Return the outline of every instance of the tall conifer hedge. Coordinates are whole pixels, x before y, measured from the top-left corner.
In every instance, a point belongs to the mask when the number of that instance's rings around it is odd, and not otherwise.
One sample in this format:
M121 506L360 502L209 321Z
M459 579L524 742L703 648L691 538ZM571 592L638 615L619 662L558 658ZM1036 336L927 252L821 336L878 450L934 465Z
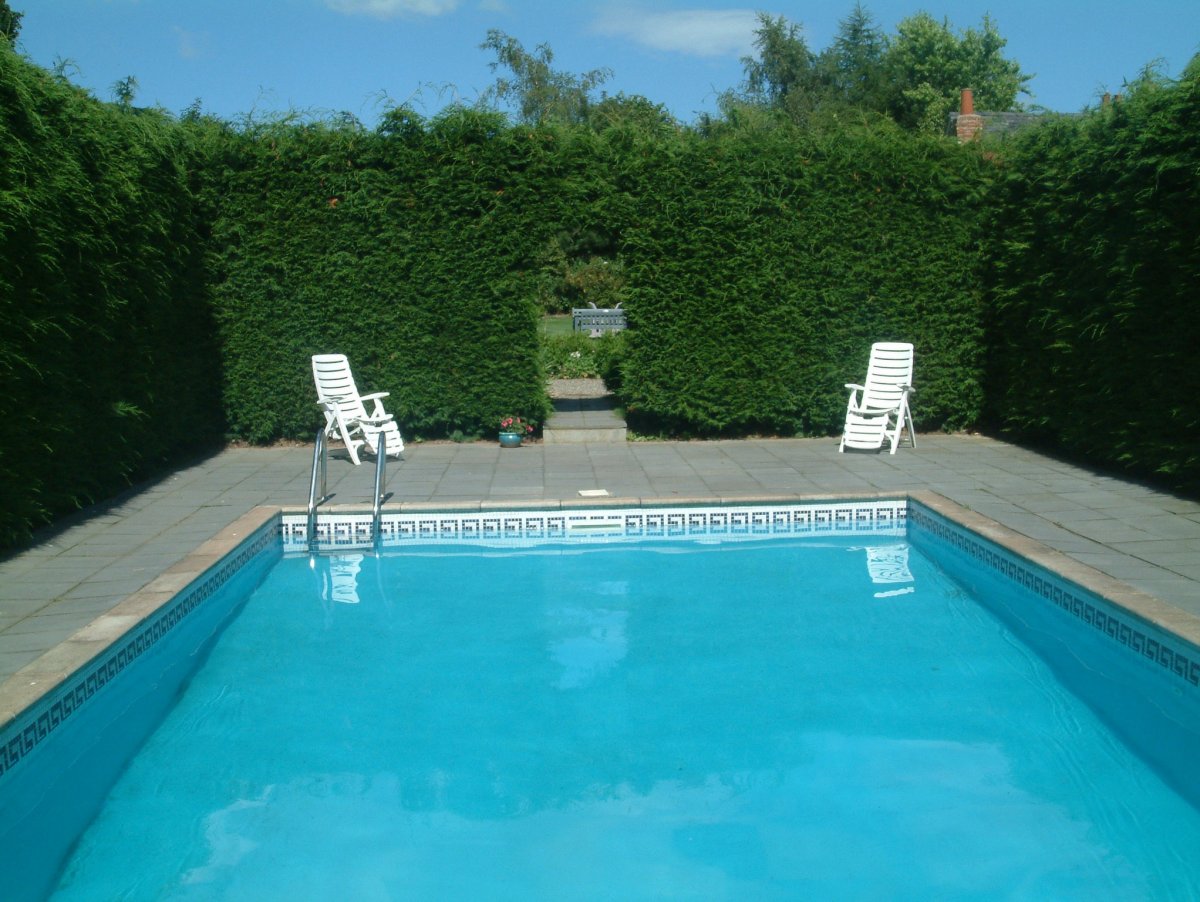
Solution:
M1198 56L1175 85L1148 79L1120 101L1083 118L1065 118L1025 134L1005 149L985 245L989 276L989 420L1017 439L1035 442L1099 464L1151 477L1192 494L1200 492L1200 407L1200 368L1195 364L1200 341L1200 101L1200 60Z
M226 412L232 433L252 441L311 436L322 419L314 401L308 358L314 353L343 352L349 356L360 387L390 391L389 407L408 435L482 434L496 429L501 416L512 413L540 421L548 408L537 356L537 311L531 266L540 244L573 213L571 194L580 190L569 154L554 131L513 130L496 114L453 108L427 124L405 110L395 110L376 133L353 125L279 124L233 136L232 162L218 180L221 212L214 229L221 270L215 289L225 362Z
M628 267L630 347L621 390L635 425L652 432L689 435L826 434L838 427L845 402L843 382L860 378L872 340L913 340L919 348L919 421L924 428L961 427L979 416L982 351L974 232L987 168L976 151L883 127L812 133L785 127L737 130L710 139L687 131L665 135L626 125L603 129L510 126L494 114L454 108L429 122L397 109L375 134L352 124L279 124L233 136L233 162L222 175L216 236L222 271L216 290L225 361L227 417L234 434L252 441L310 436L319 421L306 366L309 354L339 349L349 354L363 384L392 391L390 402L405 432L430 435L487 433L505 412L540 418L546 403L536 352L538 262L551 247L587 233L595 244L609 243Z
M987 169L978 151L884 127L814 131L783 128L737 131L710 138L692 136L650 148L639 170L644 187L635 225L626 234L625 248L631 284L629 350L622 383L632 421L649 429L689 435L793 434L826 435L839 430L847 401L843 383L862 380L872 341L913 341L917 352L915 414L921 429L958 428L973 423L981 408L982 337L975 233Z
M220 439L219 368L208 304L207 222L192 193L200 162L178 125L155 113L102 104L22 59L0 40L0 323L0 546L27 535L29 529L78 506L108 497L132 481Z
M923 429L971 427L984 410L984 366L991 419L1006 431L1198 491L1195 346L1200 338L1194 293L1200 271L1199 64L1176 85L1147 83L1120 104L1082 120L1060 120L988 152L878 124L843 124L803 130L750 117L705 134L617 119L600 126L514 126L498 113L452 107L430 120L396 108L371 132L349 119L232 125L100 103L0 46L0 455L1 544L226 435L254 442L311 437L321 421L308 368L312 353L346 352L363 389L391 391L390 405L408 436L488 435L503 414L540 419L548 408L537 355L539 300L565 265L620 262L630 326L614 377L635 428L662 435L833 434L840 428L847 382L861 378L872 341L905 339L917 345L915 419Z

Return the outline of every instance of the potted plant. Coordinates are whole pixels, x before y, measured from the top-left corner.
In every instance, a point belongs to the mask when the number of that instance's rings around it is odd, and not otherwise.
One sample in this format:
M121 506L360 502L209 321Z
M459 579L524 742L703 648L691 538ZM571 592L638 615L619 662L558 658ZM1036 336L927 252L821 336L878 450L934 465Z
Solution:
M501 446L507 448L520 446L524 437L534 431L534 425L518 416L509 415L501 418L499 430L499 438Z

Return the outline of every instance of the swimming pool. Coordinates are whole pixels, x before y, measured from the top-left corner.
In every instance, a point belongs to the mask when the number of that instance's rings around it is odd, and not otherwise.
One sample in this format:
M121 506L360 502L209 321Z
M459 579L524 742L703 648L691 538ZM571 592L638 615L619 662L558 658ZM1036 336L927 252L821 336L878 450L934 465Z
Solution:
M405 849L436 865L432 873L493 888L513 885L512 896L537 895L539 886L511 884L514 870L547 881L542 893L573 888L582 896L621 880L621 887L677 887L701 895L869 894L873 879L908 888L905 877L930 869L925 888L956 885L944 881L989 875L976 863L966 874L948 875L954 859L990 862L1015 855L1044 864L1056 843L1059 860L1074 863L1060 889L1110 890L1141 878L1119 854L1085 880L1083 867L1098 852L1064 802L1048 806L1005 769L1038 772L1043 758L1036 747L1009 757L973 732L981 720L1003 719L1008 709L988 694L970 701L940 702L939 714L897 732L882 729L884 698L899 684L955 691L961 681L989 677L989 657L975 654L983 641L1021 650L1004 692L1049 686L1048 666L1029 653L1030 644L1067 683L1096 684L1098 660L1118 703L1100 709L1117 733L1155 737L1148 745L1162 751L1162 736L1175 728L1174 744L1196 740L1196 647L1053 576L922 504L872 501L758 508L444 514L389 521L405 575L396 581L379 570L380 559L351 549L354 521L331 522L324 537L346 553L319 561L285 560L280 564L307 597L305 628L380 616L358 643L388 635L400 618L405 636L440 611L432 626L451 633L453 649L470 649L458 671L445 662L406 673L400 685L380 694L362 663L379 659L379 652L338 657L339 668L309 668L315 683L371 687L361 703L415 713L412 696L453 701L430 724L406 715L390 745L414 745L422 753L407 765L338 771L336 750L327 749L333 730L312 731L286 749L259 736L258 759L295 752L334 756L317 769L320 780L275 784L274 798L247 789L211 823L225 855L236 857L245 824L285 811L304 823L324 817L346 782L384 811L386 830L350 832L340 860L360 862L364 846L403 860ZM48 737L58 734L94 769L97 762L121 757L76 747L79 736L91 733L88 697L127 692L117 705L148 723L162 714L158 694L124 689L116 674L166 651L158 636L186 633L185 645L199 657L209 653L203 639L220 628L298 533L288 521L274 521L244 541L230 564L220 566L177 604L186 612L161 614L185 629L152 623L78 681L68 682L66 715L52 703L20 734L20 750L7 735L5 779L31 773L39 789L64 766ZM523 726L522 733L557 748L547 729L523 717L521 704L552 708L552 723L588 712L586 740L570 754L597 759L552 772L527 739L536 778L512 766L512 751L489 760L484 728ZM1187 844L1195 805L1156 794L1165 782L1187 796L1188 765L1161 753L1157 769L1120 784L1120 801L1090 819L1102 823L1154 811L1155 829ZM501 565L499 584L572 586L566 597L489 594L482 604L505 613L536 598L534 627L521 633L509 617L472 624L480 599L465 597L464 568ZM686 561L702 584L727 586L716 599L669 599L673 578L640 599L633 584L649 583L668 563ZM618 677L652 695L671 673L691 674L653 718L610 685ZM248 606L224 636L280 632L285 637L280 653L302 643L279 626L282 612ZM624 742L612 742L629 725L665 720L670 729L630 765ZM986 610L965 601L954 580L974 581L984 594L1022 586L1008 606ZM304 709L309 677L244 698ZM1070 709L1073 734L1103 735L1095 715L1053 690L1054 710ZM981 795L1000 800L993 844L970 827ZM505 848L511 855L469 855L425 828L437 820L476 849ZM823 586L852 559L853 598L834 604ZM763 562L794 544L824 556L815 566ZM220 688L182 717L223 720ZM211 857L184 869L195 880L176 892L203 895ZM490 671L491 656L504 649L524 649L520 667ZM472 711L473 727L444 748L455 711ZM468 706L474 681L511 688ZM386 800L412 801L411 818L388 821ZM585 809L612 829L589 829L563 814ZM775 704L728 691L734 685L763 686ZM362 881L358 896L380 888L366 864L352 869ZM80 847L94 862L111 856L103 839ZM920 869L912 835L935 836ZM697 659L671 645L678 634L705 650ZM780 848L805 850L780 878ZM1123 779L1131 764L1123 751L1105 767ZM983 627L983 638L941 632L968 623ZM865 639L818 659L844 633ZM533 704L527 680L556 690ZM249 883L223 886L222 898L256 891ZM401 657L418 659L433 641L416 641ZM1171 849L1146 852L1158 872ZM845 709L859 728L826 720ZM782 574L784 582L751 590L750 583ZM430 871L409 871L409 889L428 879ZM404 727L422 723L420 740L405 740ZM169 671L155 680L167 688L184 677ZM950 587L949 597L933 601L927 587ZM130 714L110 732L131 736ZM916 615L932 603L937 612L929 625ZM575 576L536 568L573 565ZM648 632L646 618L653 612L663 630ZM784 605L762 603L791 590ZM728 648L743 652L740 664L726 658ZM480 825L498 823L505 829L489 835ZM1017 816L1034 814L1040 833ZM61 807L87 793L76 787Z

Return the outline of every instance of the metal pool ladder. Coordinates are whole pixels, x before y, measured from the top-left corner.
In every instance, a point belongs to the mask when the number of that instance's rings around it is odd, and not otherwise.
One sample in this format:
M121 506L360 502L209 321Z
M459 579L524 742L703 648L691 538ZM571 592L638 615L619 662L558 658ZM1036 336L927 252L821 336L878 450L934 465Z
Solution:
M381 431L378 435L378 442L372 516L372 527L371 532L373 545L377 548L381 540L381 512L383 496L383 488L386 482L385 477L387 451L386 447L387 435L386 431Z
M324 429L317 432L314 450L307 515L306 534L310 551L315 551L317 544L316 530L317 506L327 499L327 461L328 457ZM320 495L317 494L318 478L318 470L320 474Z
M318 545L316 532L317 507L328 498L327 487L327 467L328 455L324 430L318 430L315 441L307 513L306 533L310 552L315 551ZM386 482L386 432L381 432L378 437L378 443L371 527L372 544L378 546L381 540L381 519L383 496L383 488ZM318 496L318 472L320 480L320 492Z

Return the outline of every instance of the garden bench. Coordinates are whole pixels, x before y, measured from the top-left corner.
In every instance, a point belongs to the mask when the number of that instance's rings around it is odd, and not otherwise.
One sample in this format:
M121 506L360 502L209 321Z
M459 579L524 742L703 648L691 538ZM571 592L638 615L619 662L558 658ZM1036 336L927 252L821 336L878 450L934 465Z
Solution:
M624 330L627 326L625 311L618 307L612 308L572 308L573 332L587 331L593 338L605 332Z

